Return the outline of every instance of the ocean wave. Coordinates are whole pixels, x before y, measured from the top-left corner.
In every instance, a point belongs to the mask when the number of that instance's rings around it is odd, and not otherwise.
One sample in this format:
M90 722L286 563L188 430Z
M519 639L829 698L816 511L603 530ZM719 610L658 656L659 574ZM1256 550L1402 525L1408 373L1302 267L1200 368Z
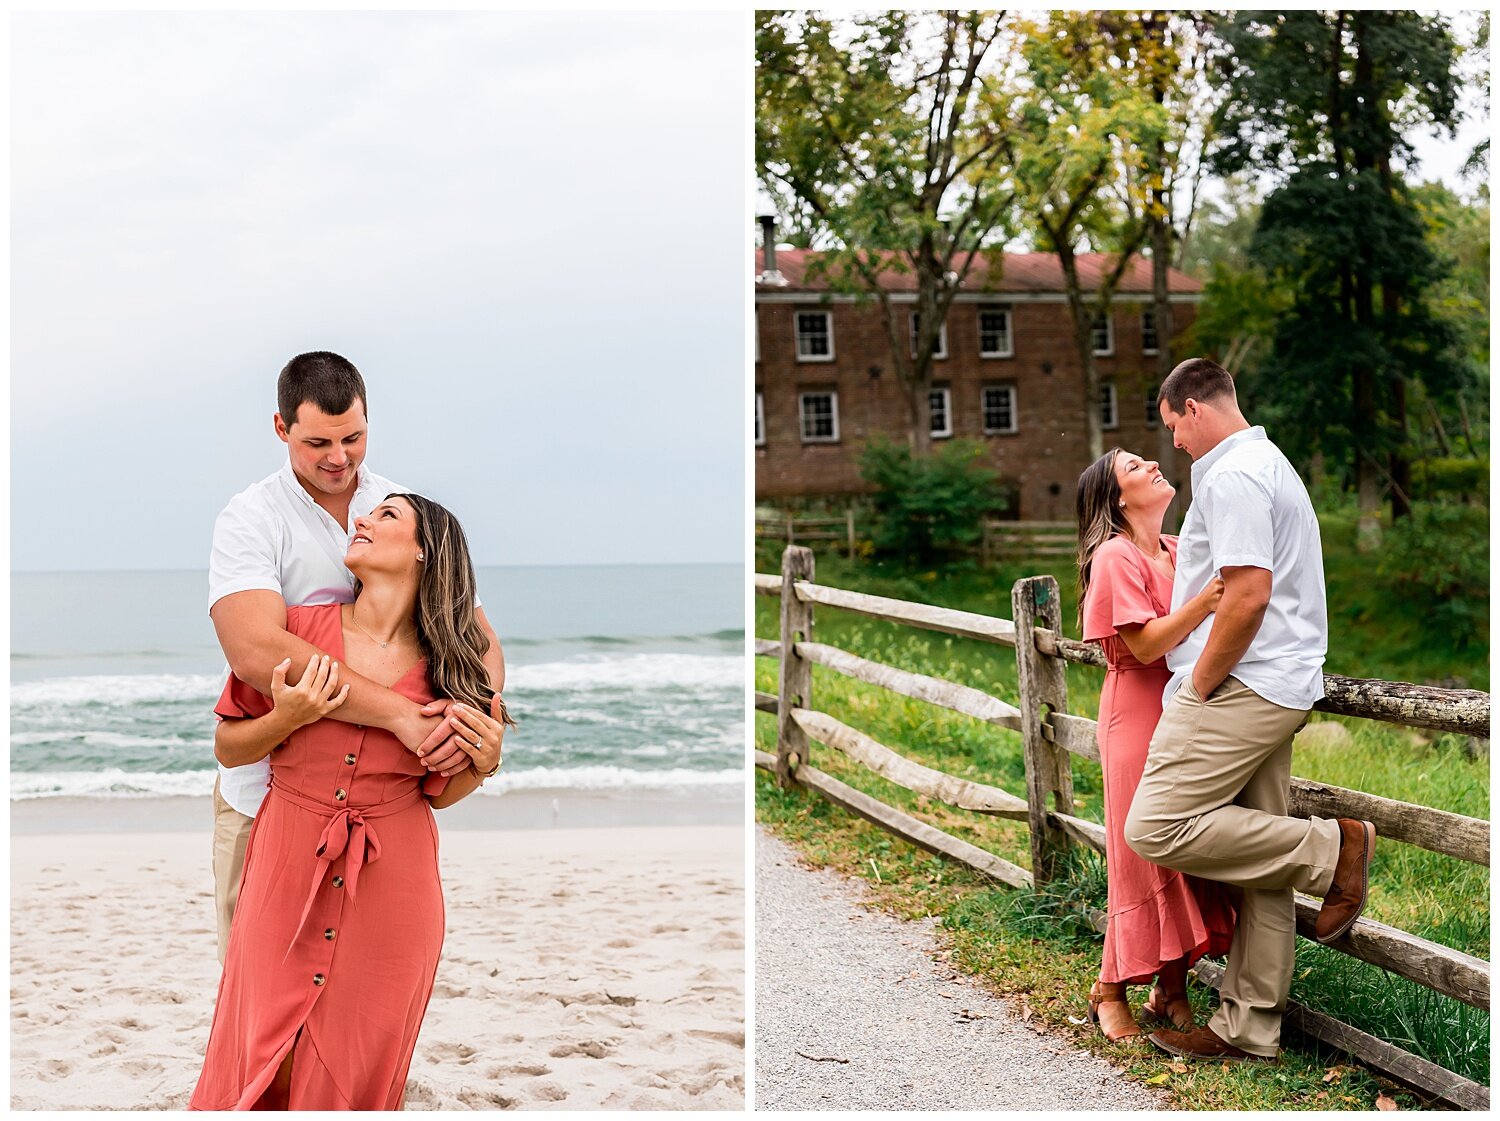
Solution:
M506 771L480 789L482 794L496 796L512 791L565 790L593 792L628 791L634 792L701 793L722 798L741 797L744 786L744 773L735 767L702 772L683 768L643 771L606 765L576 767L543 767ZM95 771L20 773L11 775L11 801L66 797L110 800L172 796L208 796L212 793L216 770L196 770L172 773L154 772L127 772L113 767Z
M94 675L54 678L13 684L11 690L12 711L27 706L94 704L108 706L195 701L212 705L222 691L227 678L218 674L161 674L157 675Z
M745 659L739 655L697 655L665 653L661 654L639 654L617 657L600 655L507 669L507 696L527 692L558 691L581 692L599 689L701 689L705 688L744 689Z
M598 690L662 691L715 689L742 690L744 683L745 664L741 655L706 655L667 653L620 655L600 654L512 667L507 672L507 694L524 702L525 692L586 692ZM54 678L12 684L11 703L13 714L49 706L120 706L190 702L211 706L222 691L226 678L218 674L146 674L138 675L90 675Z

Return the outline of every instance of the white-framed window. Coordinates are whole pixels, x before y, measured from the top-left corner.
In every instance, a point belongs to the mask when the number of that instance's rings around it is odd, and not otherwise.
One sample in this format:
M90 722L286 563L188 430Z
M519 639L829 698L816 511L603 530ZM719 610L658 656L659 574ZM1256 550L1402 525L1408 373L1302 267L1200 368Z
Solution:
M1018 417L1016 387L1011 384L996 384L982 387L981 402L983 431L988 434L1009 434L1018 432Z
M766 444L764 410L764 394L757 390L754 401L754 441L757 448Z
M803 443L838 442L838 419L837 392L832 390L805 391L799 395L799 411Z
M831 311L797 311L794 315L797 360L807 362L825 362L834 360L833 326Z
M945 386L931 388L929 392L929 404L930 436L935 437L951 437L953 433L951 402L951 390Z
M1101 428L1106 430L1118 428L1118 415L1116 387L1112 381L1105 381L1100 388L1100 418Z
M1094 355L1112 355L1114 351L1113 326L1109 314L1101 313L1095 317L1092 327L1092 346Z
M1012 314L1008 307L981 307L978 313L980 342L979 347L981 357L1013 357Z
M1161 418L1157 402L1159 386L1153 384L1147 387L1144 403L1146 425L1148 429L1160 428Z
M912 311L909 317L909 335L911 356L915 358L918 350L918 339L920 327L919 312ZM947 346L946 321L940 325L936 346L932 358L937 359L947 359Z
M1156 354L1159 350L1159 342L1155 318L1154 309L1148 308L1141 313L1141 327L1142 349L1143 354Z

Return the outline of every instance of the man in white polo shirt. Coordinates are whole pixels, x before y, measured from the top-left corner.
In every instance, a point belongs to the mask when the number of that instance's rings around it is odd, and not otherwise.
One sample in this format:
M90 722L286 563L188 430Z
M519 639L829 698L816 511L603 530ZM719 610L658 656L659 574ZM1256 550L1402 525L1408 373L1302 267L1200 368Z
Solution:
M315 352L294 357L280 373L275 431L288 448L288 462L279 471L233 497L215 521L210 568L210 613L220 642L234 675L269 696L272 668L290 657L289 684L320 650L286 631L286 606L353 601L354 576L343 565L353 518L367 515L391 493L406 490L364 468L367 431L366 389L357 368L335 353ZM451 775L466 766L469 757L458 748L439 705L422 706L340 665L338 681L349 686L348 697L330 718L389 729L433 771ZM223 962L250 828L271 779L269 759L243 767L221 768L215 789L214 864L219 957ZM491 643L484 660L497 693L504 685L504 654L481 608L477 615Z
M1162 384L1157 405L1176 445L1193 456L1193 497L1179 540L1173 611L1197 594L1218 573L1225 588L1218 609L1166 657L1173 676L1165 692L1164 709L1124 831L1127 842L1142 857L1168 867L1244 889L1218 1009L1207 1025L1188 1032L1158 1030L1149 1037L1159 1048L1184 1057L1236 1061L1274 1058L1279 1053L1281 1021L1290 987L1295 947L1294 889L1325 897L1314 933L1323 942L1343 936L1363 908L1375 835L1369 821L1288 818L1292 740L1323 693L1322 667L1327 649L1327 621L1319 527L1304 485L1286 458L1239 410L1231 376L1207 358L1181 363Z

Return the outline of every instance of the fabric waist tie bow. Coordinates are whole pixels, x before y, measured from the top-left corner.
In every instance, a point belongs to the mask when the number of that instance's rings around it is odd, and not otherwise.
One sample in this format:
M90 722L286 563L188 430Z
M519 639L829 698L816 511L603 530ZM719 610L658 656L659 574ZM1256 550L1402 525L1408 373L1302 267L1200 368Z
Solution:
M320 888L327 880L330 867L342 855L348 854L344 872L345 886L352 902L355 898L360 870L365 865L375 862L380 856L379 838L370 820L402 812L422 802L424 798L419 787L415 787L406 795L370 806L352 807L345 805L333 806L273 782L271 793L328 819L314 853L317 860L305 905L287 952L287 957L301 936Z

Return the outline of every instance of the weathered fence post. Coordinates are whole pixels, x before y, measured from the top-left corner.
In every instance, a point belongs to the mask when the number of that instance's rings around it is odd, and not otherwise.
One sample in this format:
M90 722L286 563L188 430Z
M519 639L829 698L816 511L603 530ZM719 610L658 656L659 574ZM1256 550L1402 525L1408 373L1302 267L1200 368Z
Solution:
M1054 878L1057 861L1070 843L1065 831L1048 823L1048 810L1070 814L1074 812L1070 762L1066 751L1045 740L1041 731L1044 712L1067 712L1066 663L1060 658L1044 655L1035 645L1034 627L1062 632L1058 582L1050 575L1019 580L1013 587L1012 604L1016 638L1020 719L1023 742L1034 884L1039 886Z
M810 707L811 679L811 663L797 653L795 648L797 641L811 641L813 620L811 604L800 601L796 596L794 584L799 580L811 581L814 576L814 556L811 549L790 544L783 553L781 573L780 626L781 649L779 670L777 730L777 780L784 789L792 784L796 767L808 760L808 739L806 733L792 718L792 709Z

